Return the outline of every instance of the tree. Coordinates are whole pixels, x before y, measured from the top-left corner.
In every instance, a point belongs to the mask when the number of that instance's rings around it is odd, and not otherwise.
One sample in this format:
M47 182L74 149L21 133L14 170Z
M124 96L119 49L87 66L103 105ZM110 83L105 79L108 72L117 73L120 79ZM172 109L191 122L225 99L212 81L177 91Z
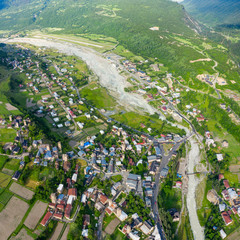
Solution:
M0 153L3 154L4 152L3 146L0 144Z

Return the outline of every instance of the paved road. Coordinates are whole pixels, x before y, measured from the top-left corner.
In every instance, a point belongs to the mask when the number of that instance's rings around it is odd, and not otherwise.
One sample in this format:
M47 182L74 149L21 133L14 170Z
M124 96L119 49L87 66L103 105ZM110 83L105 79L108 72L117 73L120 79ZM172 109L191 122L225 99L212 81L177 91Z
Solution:
M103 220L105 213L105 209L107 208L106 206L103 210L103 211L100 216L98 222L98 228L97 235L97 239L100 240L102 239L102 232Z
M165 156L163 146L162 144L159 144L160 149L161 147L162 153L162 159L157 173L155 176L155 182L154 191L152 199L152 211L154 215L154 219L156 224L158 228L158 230L162 240L166 240L165 232L164 231L159 214L158 209L157 197L158 197L160 185L160 173L164 167L165 168L167 166L174 152L177 151L181 144L186 141L188 137L185 138L175 144L172 148L167 156Z

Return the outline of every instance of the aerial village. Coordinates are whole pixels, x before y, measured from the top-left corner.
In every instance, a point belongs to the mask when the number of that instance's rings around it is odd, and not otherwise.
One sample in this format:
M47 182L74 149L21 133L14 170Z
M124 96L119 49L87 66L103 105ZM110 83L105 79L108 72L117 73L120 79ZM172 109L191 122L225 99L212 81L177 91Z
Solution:
M47 197L49 202L47 211L41 221L41 225L45 227L52 221L60 221L68 223L75 222L82 206L88 206L98 213L94 220L86 211L83 220L82 236L87 239L91 234L92 229L88 227L94 223L94 229L99 232L106 219L111 223L105 227L105 231L112 234L116 227L125 235L134 240L143 239L160 239L158 228L154 223L152 211L152 200L154 196L155 175L160 173L160 178L164 181L168 174L170 168L166 165L160 170L162 158L166 151L163 146L173 146L184 141L184 135L169 133L154 135L152 129L141 122L142 132L135 132L130 128L122 127L110 117L107 110L94 107L84 98L80 96L78 89L86 84L87 73L81 76L81 81L76 81L76 76L79 74L73 63L69 64L67 60L55 62L47 57L44 64L35 59L40 54L44 54L45 49L39 49L40 53L34 55L29 49L19 45L11 51L17 52L18 58L6 58L1 60L24 75L24 81L18 82L16 86L20 92L28 94L26 105L28 109L37 119L42 119L57 133L69 139L70 149L65 150L61 141L52 143L42 134L32 134L35 123L31 121L29 117L16 116L12 115L0 119L1 128L14 129L16 135L13 141L2 146L4 154L13 158L20 159L19 169L13 173L12 179L16 181L20 180L25 167L30 162L37 168L51 168L64 172L63 179L55 184L54 191ZM147 98L150 103L157 106L166 117L171 116L176 122L182 122L182 117L173 111L175 106L182 108L186 115L196 119L198 123L208 121L191 102L182 106L181 95L190 91L179 84L179 88L174 88L171 82L176 81L170 72L164 77L168 85L161 85L150 77L146 72L137 69L142 63L135 64L125 59L122 66L135 75L130 80L133 85L139 87L131 89ZM214 190L209 191L208 198L213 204L218 204L221 215L226 225L232 224L231 214L240 214L239 197L239 191L229 185L223 174L219 174L219 180L224 184L225 188L221 193L222 197ZM185 166L185 161L180 161L178 166L177 175L178 180L174 184L175 189L182 190L182 180L186 173ZM131 213L127 207L129 201L128 195L142 203L142 209ZM205 134L205 143L209 149L217 146L208 130ZM181 214L175 209L169 209L173 222L178 222ZM225 161L225 155L218 151L214 160L220 163ZM155 73L165 66L161 64L152 64L151 68ZM231 110L226 104L223 103L219 106L230 114ZM79 188L80 177L83 173L84 188ZM228 147L228 143L225 139L222 143L222 148ZM175 158L178 151L171 151L171 158ZM220 235L224 238L226 234L221 228ZM99 186L98 181L102 181L107 185ZM143 217L143 209L149 209ZM108 61L112 61L110 56Z
M24 167L29 164L36 169L53 169L64 172L62 180L54 185L55 190L47 196L49 202L47 211L41 221L41 225L45 227L52 221L62 221L68 223L74 222L82 206L93 205L95 210L99 212L99 220L94 226L96 230L103 221L100 217L114 219L106 230L110 235L118 225L119 230L131 239L160 239L158 229L154 222L154 217L151 210L152 206L152 198L154 194L155 176L159 171L162 179L166 178L169 170L167 165L160 171L160 165L164 151L160 144L168 144L172 146L183 141L183 136L171 133L158 135L156 139L148 134L152 131L142 124L142 128L146 129L146 133L135 132L114 122L111 118L103 114L107 111L101 109L97 109L86 102L84 98L81 98L71 74L75 74L66 69L74 69L74 66L70 65L65 61L59 65L53 64L55 73L48 74L44 73L38 61L32 61L32 53L26 47L18 46L21 50L17 54L24 60L6 58L4 61L25 76L24 81L17 83L17 87L21 93L27 93L29 97L26 102L27 108L36 117L45 121L57 132L64 134L65 138L70 140L70 149L65 150L61 141L53 143L41 132L37 132L36 124L28 117L16 116L11 116L1 119L1 128L12 129L16 131L16 136L13 142L6 143L3 147L3 153L12 158L21 159L19 169L13 174L12 178L15 182L25 177ZM81 236L87 239L89 235L90 216L86 212ZM133 213L127 208L131 199L138 200L140 209ZM92 126L100 126L92 135L83 131ZM179 212L176 210L172 212L173 221L179 221ZM79 188L79 177L84 173L84 188ZM98 187L98 180L109 183L107 187ZM176 183L176 187L181 191L181 173L179 179ZM178 152L172 151L171 157L175 158ZM51 60L46 60L48 64L52 64Z

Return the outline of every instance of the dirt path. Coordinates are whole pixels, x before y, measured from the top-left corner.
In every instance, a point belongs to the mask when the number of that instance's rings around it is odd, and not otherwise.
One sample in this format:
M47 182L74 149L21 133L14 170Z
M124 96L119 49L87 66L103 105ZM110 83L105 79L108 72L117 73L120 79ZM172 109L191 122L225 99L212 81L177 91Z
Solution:
M193 232L194 238L196 240L204 240L204 230L200 225L199 220L197 215L196 200L196 189L199 182L199 181L195 175L189 175L188 185L187 202L187 207L188 209L191 228ZM189 141L191 145L191 148L188 154L188 172L193 174L194 170L194 166L200 162L200 154L199 145L197 141L196 141L194 137L190 137Z

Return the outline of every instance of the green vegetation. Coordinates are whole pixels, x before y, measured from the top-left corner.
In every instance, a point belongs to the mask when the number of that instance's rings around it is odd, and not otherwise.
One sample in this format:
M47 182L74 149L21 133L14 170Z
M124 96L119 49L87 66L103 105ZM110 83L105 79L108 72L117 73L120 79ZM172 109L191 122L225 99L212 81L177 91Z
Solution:
M20 161L19 159L10 159L9 162L8 160L4 166L4 169L7 169L15 171L18 170Z
M158 197L158 202L159 212L164 228L166 234L168 239L174 239L174 234L177 228L177 224L173 222L172 216L171 215L169 211L170 209L174 209L180 212L182 204L181 191L177 189L173 188L175 182L179 180L177 177L177 169L178 161L181 157L185 157L186 152L185 145L182 145L179 149L176 157L168 164L169 168L169 172L166 178L161 185L160 190ZM190 233L188 228L186 225L186 229L182 229L182 234L186 234L185 233L189 236Z
M193 234L192 232L190 223L188 213L187 215L187 211L185 208L185 211L183 215L181 216L182 220L181 218L181 224L178 230L178 239L185 240L192 240L194 239Z
M7 186L11 180L11 176L5 174L1 172L0 173L0 187L7 187Z
M62 38L69 42L73 41L77 44L82 44L79 42L92 43L88 41L94 41L96 45L102 42L104 50L119 42L115 52L137 60L144 58L159 58L169 71L181 76L187 80L195 78L198 74L210 69L212 63L202 62L197 62L189 65L189 61L199 59L204 57L199 50L204 42L207 46L215 44L199 35L197 36L193 29L197 29L196 25L189 19L184 9L179 5L170 1L164 0L144 0L140 3L136 0L130 2L126 0L111 1L103 0L99 1L95 0L90 2L85 0L79 4L72 0L67 1L61 0L56 2L39 0L34 0L26 6L25 2L19 3L18 5L10 4L10 8L4 9L0 12L1 28L5 30L10 28L18 31L25 28L21 33L26 35L28 29L33 29L40 28L51 36L58 38ZM149 28L155 26L159 27L159 31L151 31ZM181 40L176 42L176 37ZM193 46L199 46L195 49Z
M212 204L211 207L211 214L207 221L206 222L205 229L205 233L206 239L213 240L219 240L221 239L219 231L223 228L224 224L222 217L220 215L219 211L218 206L216 206ZM213 227L217 227L218 231L214 230Z
M93 83L86 87L82 89L81 94L81 96L87 99L90 104L92 104L98 108L105 108L107 109L115 106L116 104L115 100L108 94L107 90Z
M223 0L200 0L202 1L194 0L185 0L184 5L189 12L194 16L200 19L202 22L207 23L213 26L222 24L231 25L238 24L239 22L240 14L239 16L240 6L239 1L235 0L233 0L229 3Z
M128 112L123 114L117 115L113 115L113 118L118 121L123 123L133 128L143 132L149 133L147 129L149 126L152 130L150 134L153 136L155 136L166 133L176 133L181 135L185 134L185 131L177 128L178 127L173 127L167 124L166 122L159 119L158 116L152 115L153 116L142 115L132 112ZM143 124L147 127L143 128L141 127L141 124Z
M127 195L123 192L121 192L121 193L115 201L118 203L119 203L125 198L126 198Z
M125 208L126 213L128 214L132 214L136 213L140 216L141 216L143 221L148 220L149 218L150 209L148 208L146 208L145 203L139 196L134 195L134 193L132 192L130 192L126 199L127 204Z
M122 180L122 175L114 175L116 176L111 176L111 180L115 182L123 181Z
M0 128L0 142L4 143L9 142L13 142L16 136L16 130L12 129L10 129Z
M103 220L103 230L105 230L105 229L111 221L115 219L116 217L116 215L112 213L113 214L109 215L106 213Z
M7 190L4 191L4 192L0 194L0 202L4 205L6 205L8 201L9 201L13 194Z
M8 158L9 157L0 155L0 171L2 169Z
M104 239L105 240L126 240L128 239L122 232L121 233L117 227L116 229L112 235L106 235Z

